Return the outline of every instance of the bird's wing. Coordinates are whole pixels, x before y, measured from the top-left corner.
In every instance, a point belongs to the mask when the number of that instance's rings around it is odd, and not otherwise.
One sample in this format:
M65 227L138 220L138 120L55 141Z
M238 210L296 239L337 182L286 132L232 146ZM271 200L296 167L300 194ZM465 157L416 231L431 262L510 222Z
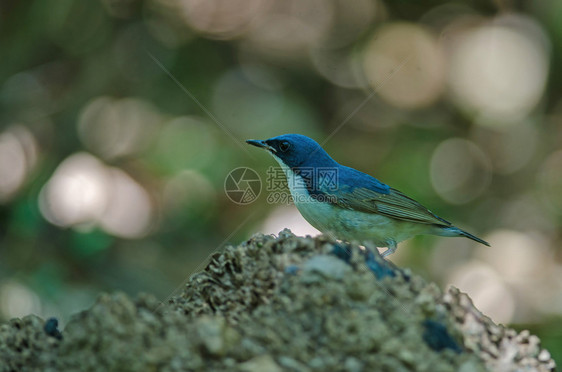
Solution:
M451 223L439 217L430 211L425 207L396 189L389 188L388 193L382 193L368 188L360 187L355 187L348 190L338 190L335 200L335 204L343 208L355 210L370 213L377 213L389 217L401 220L418 223L451 226Z

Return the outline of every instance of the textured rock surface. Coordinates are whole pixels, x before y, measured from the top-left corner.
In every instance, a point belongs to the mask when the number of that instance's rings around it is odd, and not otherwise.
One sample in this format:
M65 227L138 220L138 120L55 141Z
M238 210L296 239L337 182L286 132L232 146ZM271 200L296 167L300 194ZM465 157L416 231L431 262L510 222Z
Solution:
M248 372L305 371L510 371L552 371L555 365L546 350L541 350L538 338L524 331L520 333L497 325L476 310L467 296L454 289L444 294L436 285L427 283L420 277L403 272L377 280L373 271L374 260L365 265L365 256L357 246L347 246L348 261L331 253L338 244L326 238L299 238L286 231L277 237L258 235L237 247L229 247L213 257L205 270L192 276L181 295L162 305L152 296L141 294L135 301L122 294L101 295L93 307L75 316L62 332L62 340L46 335L43 320L33 316L14 320L0 326L0 371L244 371ZM442 351L428 345L424 324L428 319L448 334ZM447 348L447 342L456 344Z

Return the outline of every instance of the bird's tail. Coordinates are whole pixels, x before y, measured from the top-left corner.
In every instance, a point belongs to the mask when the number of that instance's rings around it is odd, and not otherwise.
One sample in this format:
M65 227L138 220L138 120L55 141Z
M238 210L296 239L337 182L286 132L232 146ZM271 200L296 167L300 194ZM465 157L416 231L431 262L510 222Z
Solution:
M477 242L487 246L490 246L490 244L482 239L479 238L461 229L454 226L449 226L451 227L446 227L441 230L445 233L441 234L444 236L461 236L466 237Z

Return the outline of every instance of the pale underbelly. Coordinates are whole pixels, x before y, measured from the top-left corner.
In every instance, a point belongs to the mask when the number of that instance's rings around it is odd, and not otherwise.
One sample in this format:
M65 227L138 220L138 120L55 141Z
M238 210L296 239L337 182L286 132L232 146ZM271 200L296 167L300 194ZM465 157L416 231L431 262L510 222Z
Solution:
M332 233L336 238L349 241L354 240L360 241L370 240L378 246L387 246L390 242L397 243L411 237L419 234L432 233L434 229L432 225L418 224L390 218L377 214L372 214L344 209L325 203L310 200L306 202L295 203L299 211L308 222L323 233Z

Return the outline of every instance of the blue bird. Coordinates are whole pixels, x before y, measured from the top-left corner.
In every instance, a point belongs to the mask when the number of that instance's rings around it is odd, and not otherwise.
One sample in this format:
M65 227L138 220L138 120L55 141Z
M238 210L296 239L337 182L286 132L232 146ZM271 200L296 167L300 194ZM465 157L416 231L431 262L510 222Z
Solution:
M279 164L285 173L293 200L300 213L314 227L341 240L365 242L369 241L380 247L388 247L381 255L386 257L396 251L397 243L420 234L429 234L452 237L463 236L488 246L487 242L453 225L444 219L436 215L419 203L401 192L358 170L341 165L331 158L319 144L310 138L300 134L287 134L265 140L246 140L247 143L267 150Z

